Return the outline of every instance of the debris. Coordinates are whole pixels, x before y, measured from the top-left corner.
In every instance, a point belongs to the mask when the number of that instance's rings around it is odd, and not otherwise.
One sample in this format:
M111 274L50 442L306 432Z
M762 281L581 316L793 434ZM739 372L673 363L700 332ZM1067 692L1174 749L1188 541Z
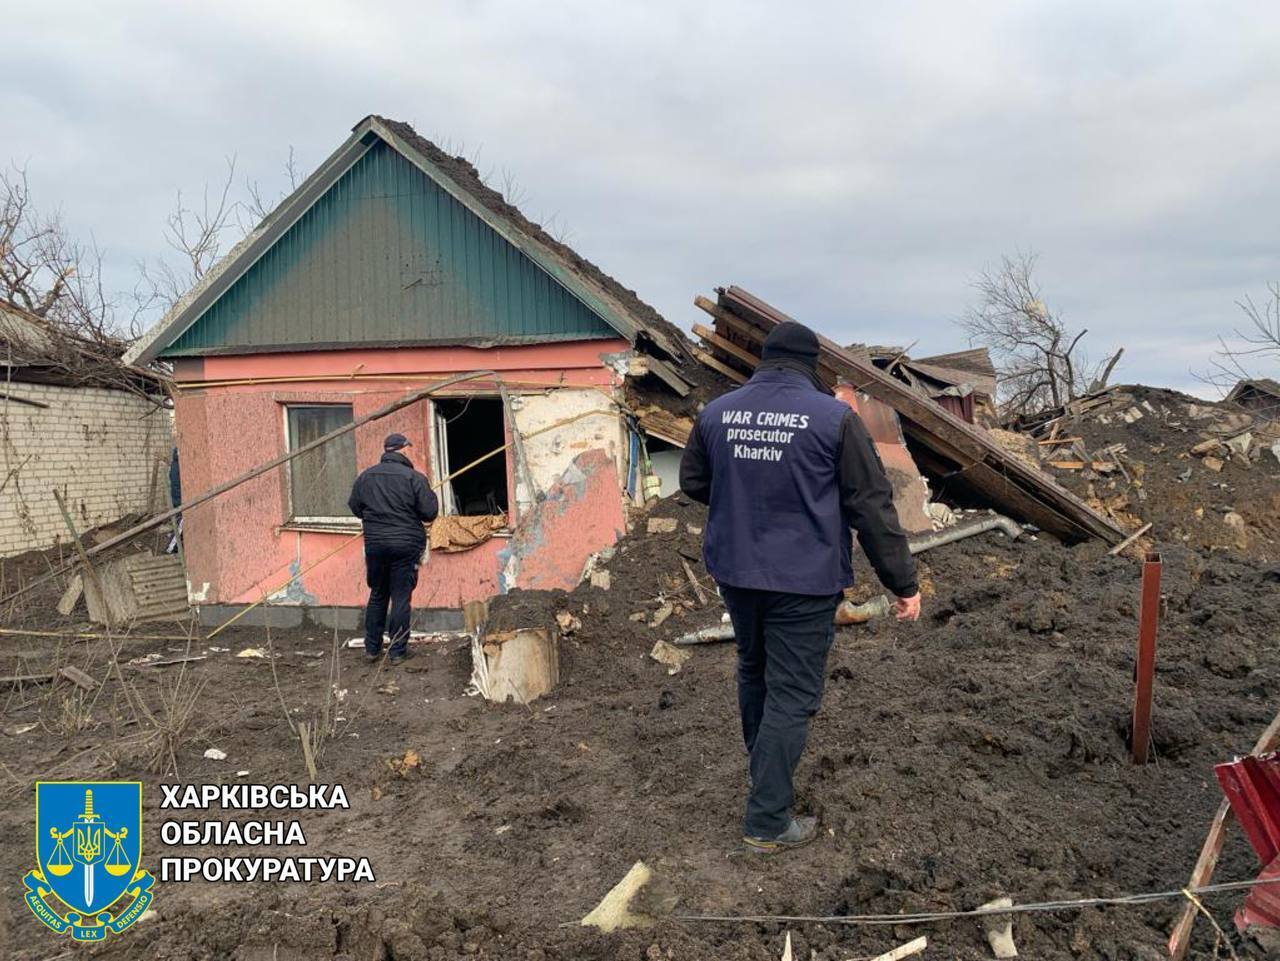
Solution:
M261 648L256 648L250 647L242 650L236 654L236 658L266 658L267 654L265 650Z
M1215 472L1221 472L1224 465L1224 461L1217 457L1213 456L1205 456L1202 460L1202 464L1207 468Z
M703 532L703 528L700 526L696 526L691 524L687 524L686 529L689 534L696 536L700 536ZM1280 453L1276 453L1279 460L1280 458Z
M926 514L930 517L934 531L954 525L959 520L959 515L944 503L930 501L925 508Z
M1232 452L1242 458L1247 458L1250 449L1252 444L1253 436L1251 432L1247 431L1226 441L1225 445Z
M836 625L843 626L864 623L874 618L887 615L892 609L892 605L885 595L878 595L867 602L857 605L849 601L842 601L837 608L834 620Z
M679 672L684 664L692 656L692 652L676 646L664 640L658 640L650 652L650 658L668 667L668 674L675 674Z
M898 947L874 957L869 961L897 961L920 953L925 950L928 944L927 936L921 936Z
M648 619L648 614L643 611L638 611L629 615L629 620L635 622L642 622Z
M648 534L673 533L676 531L678 524L678 519L670 517L650 517L647 523L647 530Z
M399 693L400 689L398 685L393 681L388 681L376 689L377 693L390 696L393 696Z
M414 749L407 749L402 757L388 759L386 763L389 769L397 776L403 778L408 776L411 771L420 766L421 756Z
M681 646L733 640L735 636L732 624L721 623L686 634L674 639L673 644Z
M1191 467L1188 467L1178 475L1177 480L1181 483L1185 483L1190 480L1193 475L1193 471Z
M98 687L98 682L81 669L68 665L63 667L58 671L59 675L82 689L86 691L92 691Z
M163 667L201 661L208 658L204 655L195 655L166 659L160 659L161 655L153 654L145 657L131 660L126 666L141 667Z
M551 691L559 681L560 666L558 639L552 630L540 628L525 628L512 631L492 632L472 643L473 673L469 692L479 693L487 700L502 702L512 700L525 704Z
M671 616L674 611L674 606L669 602L663 604L654 614L649 626L656 628L660 626Z
M593 572L590 576L590 582L591 586L605 591L611 590L611 576L609 570L601 570Z
M411 631L408 643L412 645L428 643L442 643L470 639L471 633L465 631L445 631L433 632ZM344 646L349 649L362 649L364 645L364 636L348 639ZM389 635L384 634L384 644L389 646L390 640Z
M1192 456L1201 457L1214 453L1221 448L1222 442L1216 438L1212 438L1198 443L1191 448L1189 452Z
M1016 540L1023 532L1021 526L1010 518L997 514L992 514L961 525L957 525L938 532L909 538L909 550L913 555L956 541L992 530L998 529L1005 533L1011 540Z
M1270 446L1270 450L1272 454L1279 463L1280 461L1280 440L1278 440Z
M995 957L999 959L1016 958L1018 954L1012 935L1012 916L1008 914L990 914L983 918L986 935ZM981 910L1013 907L1013 900L1008 897L1002 897L982 905Z
M570 612L566 611L561 611L556 614L556 621L562 634L567 635L571 635L582 627L580 619Z
M789 931L786 931L784 946L780 961L794 961L793 954L791 935Z
M707 601L707 597L705 592L691 568L687 560L681 557L681 564L700 606L706 606Z
M217 748L210 747L203 754L203 758L221 761L227 758L227 753Z
M30 732L38 727L38 723L20 723L7 726L4 729L5 736L16 737Z
M1202 846L1201 850L1186 887L1193 889L1208 885L1224 845L1226 828L1231 815L1231 803L1224 799L1220 804ZM1169 958L1173 961L1181 961L1187 951L1193 926L1199 912L1195 902L1185 905L1171 933L1168 945ZM1263 732L1254 746L1251 755L1265 754L1280 746L1280 715L1277 715Z
M1148 522L1129 536L1123 541L1108 551L1109 555L1114 556L1119 554L1126 548L1132 544L1151 529L1153 524Z
M250 775L251 771L247 769L243 770L239 770L235 772L237 777L244 777Z
M641 861L637 861L619 883L609 891L594 909L581 919L580 925L595 927L603 932L611 932L615 930L647 926L653 923L653 919L644 914L631 911L632 903L641 890L648 884L652 876L651 870Z
M61 616L69 616L76 606L83 591L83 576L77 573L71 579L66 589L58 602L56 609Z

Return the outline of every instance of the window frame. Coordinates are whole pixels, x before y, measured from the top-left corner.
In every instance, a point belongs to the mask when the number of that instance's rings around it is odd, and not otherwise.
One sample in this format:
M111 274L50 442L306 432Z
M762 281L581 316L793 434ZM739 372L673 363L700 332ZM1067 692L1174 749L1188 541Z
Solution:
M284 527L317 527L358 530L361 526L360 520L349 513L338 515L299 515L295 510L293 485L296 457L286 462L285 483L285 512ZM290 411L295 409L334 408L343 408L350 411L352 423L355 419L354 404L350 402L332 401L285 401L280 403L285 449L287 453L294 453L294 443L290 420ZM358 456L353 466L352 483L359 474Z
M439 516L473 516L458 514L451 484L444 484L443 480L447 475L448 456L447 447L448 427L439 413L437 399L433 398L429 401L430 433L430 467L432 476L439 485L436 489L439 505ZM518 522L518 506L516 495L512 440L512 414L507 400L497 393L485 392L451 394L437 398L441 400L497 400L501 412L504 442L507 446L502 456L506 465L505 474L507 494L506 526L494 532L495 536L507 536Z

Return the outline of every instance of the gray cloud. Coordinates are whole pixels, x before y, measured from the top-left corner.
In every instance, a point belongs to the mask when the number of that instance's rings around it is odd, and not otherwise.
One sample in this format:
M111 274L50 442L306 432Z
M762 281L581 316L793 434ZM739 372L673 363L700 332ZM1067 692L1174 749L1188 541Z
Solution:
M509 171L528 194L527 213L569 227L571 242L681 325L695 321L692 297L724 282L745 285L839 340L910 342L941 351L964 345L953 322L970 299L969 278L1006 251L1036 249L1047 300L1090 331L1095 355L1128 346L1122 378L1196 388L1189 372L1237 320L1234 301L1280 275L1272 225L1278 202L1280 10L1269 4L1111 3L955 4L597 3L225 3L200 8L158 3L27 5L6 14L14 39L3 83L8 123L3 155L27 161L38 199L106 248L111 280L128 288L136 260L165 254L160 231L178 188L190 194L221 175L226 154L236 154L242 175L278 193L290 145L306 170L318 163L367 112L395 116L473 156L499 183Z

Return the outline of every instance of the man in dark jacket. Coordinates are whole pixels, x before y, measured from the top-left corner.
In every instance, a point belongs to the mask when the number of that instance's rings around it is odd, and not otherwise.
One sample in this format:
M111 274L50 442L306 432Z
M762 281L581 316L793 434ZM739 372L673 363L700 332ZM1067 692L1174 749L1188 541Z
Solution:
M386 437L380 462L360 474L354 484L348 503L349 508L363 523L367 579L370 595L365 614L365 646L367 659L371 662L380 657L384 630L390 636L389 661L395 665L410 655L407 646L410 630L412 592L417 583L419 562L426 545L425 525L434 520L438 512L438 503L425 478L401 451L411 445L404 435L394 432Z
M820 705L827 657L834 635L833 618L844 589L853 583L850 528L856 528L861 545L882 583L897 596L896 615L901 620L917 620L920 608L916 571L891 498L892 488L866 429L849 405L835 399L817 377L818 338L808 327L789 321L769 332L760 365L746 385L714 400L700 412L681 461L680 488L689 496L710 506L703 549L707 568L716 580L734 627L738 650L738 691L743 735L750 758L751 785L744 822L744 841L750 851L771 852L805 843L816 837L816 819L792 817L793 772L806 744L810 719Z

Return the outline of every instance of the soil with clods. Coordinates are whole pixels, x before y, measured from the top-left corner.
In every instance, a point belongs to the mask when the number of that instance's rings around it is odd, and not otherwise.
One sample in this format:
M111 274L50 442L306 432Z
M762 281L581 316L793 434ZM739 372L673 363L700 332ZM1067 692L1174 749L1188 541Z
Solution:
M488 703L465 694L471 669L467 640L423 644L402 667L370 666L323 634L235 629L190 646L201 662L147 668L147 656L182 657L187 642L132 634L122 642L127 687L108 677L109 643L7 637L3 651L6 674L70 662L106 683L87 697L68 685L16 686L0 715L0 828L13 842L0 849L0 955L24 960L63 957L68 948L23 906L21 878L32 866L32 786L36 778L142 780L145 786L144 865L156 873L162 856L368 856L377 876L374 884L157 883L153 917L100 945L76 947L90 957L264 961L335 959L778 959L789 932L794 957L828 960L871 956L926 933L931 957L983 960L992 954L977 920L866 927L814 921L692 921L688 917L832 916L971 909L1004 894L1022 903L1116 896L1183 887L1221 796L1211 767L1249 749L1280 707L1275 625L1280 622L1280 574L1251 556L1163 543L1165 599L1157 665L1152 763L1134 767L1127 746L1140 566L1101 547L990 533L919 555L926 607L918 624L882 620L840 631L828 665L825 700L797 775L798 807L822 819L818 842L777 859L743 855L738 834L747 775L737 722L732 644L701 644L677 673L648 656L656 641L720 621L721 610L699 560L703 511L677 497L659 503L596 569L597 578L566 594L513 593L493 605L489 627L559 625L562 656L560 687L527 706ZM295 726L298 720L320 721L319 780L344 785L351 808L300 812L306 849L190 849L163 844L160 784L306 782ZM1043 959L1158 959L1181 900L1015 915L1012 932L1022 956ZM575 924L640 859L657 877L645 905L663 915L653 926L606 934ZM155 730L184 721L173 690L198 692L189 718L172 742L178 773L154 774ZM1260 865L1234 827L1214 880L1251 879ZM1263 954L1229 924L1239 892L1204 900L1244 958ZM1217 957L1211 925L1199 921L1191 957ZM133 719L140 702L159 720ZM208 818L254 816L211 809ZM173 624L146 630L181 637Z
M1206 550L1223 550L1280 563L1280 458L1272 447L1280 440L1280 422L1249 421L1236 407L1211 403L1169 390L1145 387L1119 388L1134 401L1126 408L1087 413L1063 421L1060 436L1079 436L1090 453L1103 463L1121 465L1107 472L1056 469L1046 463L1045 469L1058 481L1130 530L1152 522L1151 538ZM1242 451L1223 446L1212 449L1207 456L1192 454L1192 449L1204 441L1248 432L1248 446ZM1120 444L1117 454L1104 452ZM1041 445L1041 452L1055 449Z

